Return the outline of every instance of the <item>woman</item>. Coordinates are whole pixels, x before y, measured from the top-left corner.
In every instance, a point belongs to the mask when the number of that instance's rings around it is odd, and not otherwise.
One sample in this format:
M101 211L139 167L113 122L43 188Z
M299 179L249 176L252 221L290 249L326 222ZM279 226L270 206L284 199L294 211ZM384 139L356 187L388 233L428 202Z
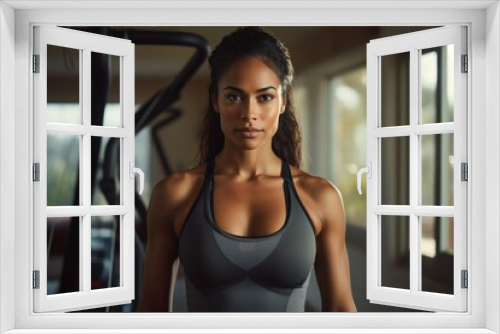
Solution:
M349 265L345 245L345 219L342 198L337 188L323 178L313 176L299 169L301 157L299 132L291 97L292 66L288 51L281 42L260 28L241 28L224 38L209 57L211 80L209 91L210 101L200 147L201 162L198 167L170 175L155 186L148 211L148 236L143 289L138 311L168 311L172 309L172 295L179 259L185 273L188 310L198 312L270 312L303 311L310 275L314 267L322 299L322 311L356 311L350 288Z

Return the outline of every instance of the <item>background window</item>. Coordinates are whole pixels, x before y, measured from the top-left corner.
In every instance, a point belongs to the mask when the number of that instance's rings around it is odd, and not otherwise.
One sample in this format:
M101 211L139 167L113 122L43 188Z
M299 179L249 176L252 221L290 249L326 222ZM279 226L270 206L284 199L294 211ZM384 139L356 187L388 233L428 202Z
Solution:
M328 83L328 103L329 127L332 137L332 149L329 153L330 172L332 181L340 190L347 205L345 205L347 224L365 229L366 225L366 196L360 196L357 190L356 175L359 169L365 166L366 162L366 65L362 65L345 71L332 76ZM366 179L362 178L362 188L366 189Z

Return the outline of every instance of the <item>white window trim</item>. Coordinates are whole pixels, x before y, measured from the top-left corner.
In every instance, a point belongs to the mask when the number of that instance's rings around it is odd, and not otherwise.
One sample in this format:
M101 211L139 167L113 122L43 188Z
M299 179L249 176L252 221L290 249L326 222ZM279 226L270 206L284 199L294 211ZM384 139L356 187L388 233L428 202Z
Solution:
M367 3L342 1L326 2L315 1L233 2L109 2L103 1L55 2L43 1L5 1L0 4L0 109L0 242L0 294L0 332L25 333L38 333L37 328L58 329L65 333L91 327L91 333L119 332L124 330L111 331L120 328L132 333L140 324L166 333L181 332L174 328L189 328L193 332L201 333L203 328L212 328L214 332L236 332L235 328L262 328L261 332L283 332L283 328L294 328L296 333L315 332L330 333L345 332L342 328L359 328L349 333L389 333L391 328L394 333L416 332L427 333L431 327L433 333L496 333L500 331L499 262L500 178L498 167L500 160L499 137L500 81L500 16L498 1L428 2L397 2L397 6L417 9L389 9L395 2L370 1L370 10L364 9ZM285 25L401 25L415 25L467 24L471 29L470 60L468 121L470 162L469 173L470 178L468 232L473 242L468 246L469 262L469 312L465 314L446 313L426 314L417 313L303 314L254 315L248 314L211 314L207 316L188 314L33 314L30 283L32 262L27 260L32 250L32 186L31 182L32 132L31 106L27 97L31 95L30 70L31 26L35 24L87 25ZM136 10L140 7L164 6L162 9ZM56 9L61 6L102 9ZM434 9L461 6L469 9ZM118 9L125 4L135 9ZM36 7L50 10L30 9ZM419 330L410 330L408 325Z

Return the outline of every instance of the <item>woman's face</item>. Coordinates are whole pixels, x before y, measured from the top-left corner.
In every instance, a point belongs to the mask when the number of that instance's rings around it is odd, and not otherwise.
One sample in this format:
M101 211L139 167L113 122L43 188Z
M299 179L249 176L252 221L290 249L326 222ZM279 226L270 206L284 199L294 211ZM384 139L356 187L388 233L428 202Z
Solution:
M226 145L231 144L243 149L252 150L267 145L271 146L272 138L278 129L279 115L285 110L285 102L282 96L282 89L278 75L257 57L250 57L235 61L220 79L217 91L217 96L213 102L215 109L220 115L222 132L224 133Z

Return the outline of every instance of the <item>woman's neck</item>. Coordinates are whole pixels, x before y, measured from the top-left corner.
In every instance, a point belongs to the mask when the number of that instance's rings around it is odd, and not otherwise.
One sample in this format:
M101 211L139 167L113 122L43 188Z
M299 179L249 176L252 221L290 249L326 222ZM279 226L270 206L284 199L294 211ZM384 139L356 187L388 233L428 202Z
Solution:
M267 150L261 150L257 149L253 150L232 150L224 147L220 153L215 157L215 169L218 174L232 175L240 177L244 179L250 179L260 175L279 175L281 170L281 160L271 149Z

